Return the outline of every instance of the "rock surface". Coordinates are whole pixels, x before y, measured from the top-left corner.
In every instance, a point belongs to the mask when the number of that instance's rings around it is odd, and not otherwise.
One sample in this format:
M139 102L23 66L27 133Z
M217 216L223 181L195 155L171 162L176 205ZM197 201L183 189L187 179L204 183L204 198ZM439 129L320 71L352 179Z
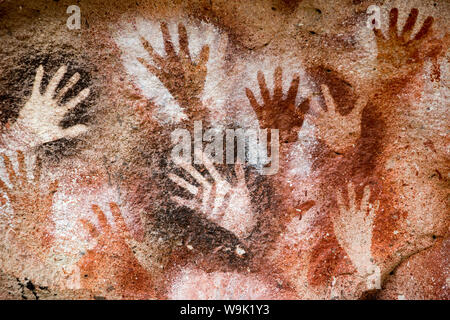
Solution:
M449 206L449 27L450 7L449 1L281 0L232 1L213 0L169 1L16 1L0 0L0 237L0 299L450 299L449 241L450 213ZM266 137L259 129L268 129L268 160L261 156L265 148L249 139L246 157L239 153L240 129ZM186 157L180 160L174 154L181 150ZM226 130L237 135L228 139Z

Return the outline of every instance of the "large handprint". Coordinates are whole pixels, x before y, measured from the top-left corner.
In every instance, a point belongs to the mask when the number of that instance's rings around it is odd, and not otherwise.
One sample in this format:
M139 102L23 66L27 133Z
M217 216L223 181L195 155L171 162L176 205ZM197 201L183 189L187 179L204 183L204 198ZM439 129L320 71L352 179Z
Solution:
M178 26L179 40L179 53L177 54L173 45L169 31L166 23L161 23L161 29L163 37L166 55L165 59L156 52L148 41L141 37L141 41L144 47L151 57L153 64L148 63L143 57L137 59L141 63L160 80L189 116L190 120L199 120L204 116L205 109L201 102L200 96L203 90L207 71L207 64L209 57L209 46L205 45L201 50L197 63L192 59L188 45L188 38L186 28L181 22Z
M95 227L92 223L86 220L80 220L92 238L96 239L97 243L94 249L88 251L78 263L82 277L81 280L83 287L91 289L100 289L101 284L106 285L109 292L113 287L123 298L155 298L153 283L150 275L140 264L133 252L128 242L133 243L132 237L129 233L118 206L116 203L110 203L110 208L114 221L114 228L109 224L104 213L96 204L91 207L98 219L100 230Z
M342 153L349 147L353 146L360 135L361 131L361 113L366 103L366 99L362 97L358 98L354 107L351 113L345 116L341 116L339 112L337 111L335 102L327 85L322 84L321 88L328 111L321 109L318 118L314 120L319 130L320 137L330 148L336 152Z
M31 147L36 146L63 138L73 138L87 131L87 126L80 124L64 129L59 125L65 114L87 98L90 92L89 88L83 89L77 96L73 98L64 105L60 105L59 102L65 95L78 81L80 77L79 73L75 73L69 80L63 88L56 94L56 89L67 70L67 66L61 66L49 82L47 87L45 93L41 94L40 88L45 69L40 65L37 70L33 86L31 97L20 111L18 119L14 125L21 133L16 139L28 144L23 147Z
M177 164L187 172L201 185L201 189L189 183L182 178L174 174L170 173L168 178L196 197L192 199L185 199L174 195L172 199L181 206L185 206L202 213L208 219L227 229L240 238L246 238L254 227L256 223L251 204L249 192L245 180L245 174L240 163L235 163L235 171L238 182L233 186L219 174L210 159L200 151L196 151L203 160L204 165L215 182L213 185L190 164L182 160L178 160Z
M433 17L430 16L426 18L422 26L415 36L411 38L412 32L418 16L418 9L414 8L411 11L400 35L397 30L398 8L393 8L390 12L390 18L388 36L384 36L380 29L374 29L378 50L378 60L381 73L388 76L399 75L404 71L409 72L416 72L421 68L426 57L433 57L439 54L442 49L442 44L436 39L431 39L431 28L433 24Z
M21 241L23 245L31 250L31 252L43 257L50 247L52 238L49 230L54 224L51 215L52 213L53 199L58 187L58 181L53 181L48 188L44 188L40 183L41 171L41 166L39 158L36 161L33 180L28 180L25 162L24 155L21 151L17 151L18 165L18 174L16 175L9 157L4 154L1 155L9 178L10 187L8 187L4 181L0 179L0 190L4 192L7 196L14 213L13 226L13 230L16 237Z
M308 99L298 106L296 106L296 98L300 80L298 76L295 76L288 91L286 98L283 98L282 79L282 71L281 67L277 67L274 76L274 94L272 98L266 84L264 75L259 71L257 76L261 94L263 101L263 105L259 105L253 93L250 89L246 88L246 94L252 107L257 115L261 128L274 129L280 129L282 142L294 142L297 138L297 134L303 124L305 114L309 109L309 101Z
M333 225L335 234L340 246L344 249L356 268L358 273L365 281L368 289L380 289L380 269L373 260L371 253L372 237L373 223L375 214L379 207L379 200L373 205L369 202L371 190L369 186L365 186L363 196L359 208L356 202L356 193L353 184L349 182L348 189L349 206L344 203L343 197L340 191L337 192L337 201L340 213L339 215L333 217Z

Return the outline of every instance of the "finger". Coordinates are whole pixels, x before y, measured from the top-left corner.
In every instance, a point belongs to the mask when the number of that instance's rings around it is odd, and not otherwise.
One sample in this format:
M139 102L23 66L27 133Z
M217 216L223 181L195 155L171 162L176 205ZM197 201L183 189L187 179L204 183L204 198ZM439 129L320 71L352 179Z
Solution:
M393 8L390 12L389 23L389 34L391 39L395 39L398 38L397 21L398 23L398 10L397 8Z
M186 171L201 185L205 188L210 188L210 184L192 165L183 161L181 161L177 164L181 167Z
M170 34L167 23L163 22L162 24L161 22L161 29L163 37L165 50L167 55L167 56L172 57L176 56L176 53L173 46Z
M52 208L53 202L53 198L55 194L57 191L59 184L58 180L55 180L49 185L48 189L48 193L44 196L44 202L47 208Z
M346 208L342 194L340 190L337 190L336 195L336 199L338 207L341 213L342 212L346 211Z
M367 213L367 208L368 210L370 201L369 203L370 198L371 190L369 185L366 185L363 192L363 196L361 202L361 211L365 213Z
M376 37L383 40L387 40L386 39L384 35L380 29L374 28L373 30Z
M202 158L202 162L214 180L215 181L221 183L224 181L221 176L216 169L213 164L209 157L198 149L196 149L195 152L197 157L199 158L201 157Z
M140 37L141 43L142 43L144 48L148 53L152 59L155 63L161 66L164 60L160 55L156 52L148 41L142 37Z
M37 185L39 184L40 180L42 164L42 161L40 156L37 156L34 166L34 170L33 174L34 184Z
M245 173L243 169L242 165L238 159L235 164L235 170L236 176L238 180L238 184L242 186L245 186L246 184L245 177Z
M370 218L372 222L375 217L376 212L379 210L380 205L380 201L378 200L377 199L374 203L374 205L371 209L369 213L369 220Z
M160 78L161 74L161 70L150 64L142 58L138 57L137 59L149 72L153 74L159 78Z
M52 181L49 187L49 193L52 193L53 194L57 192L59 186L59 182L58 180L54 180L53 183Z
M321 86L321 90L329 113L330 112L333 115L337 114L336 113L336 106L333 98L327 85L323 84Z
M354 186L352 182L349 182L348 185L348 190L349 206L352 211L353 213L356 207L356 194Z
M202 49L199 55L199 60L198 64L201 66L205 66L208 61L209 57L209 53L210 51L209 46L205 45Z
M4 192L8 197L11 201L10 190L6 185L4 181L0 179L0 190Z
M72 99L67 103L63 106L59 108L61 108L60 112L66 113L68 111L72 109L77 106L77 105L83 101L89 96L90 92L90 88L85 88L75 97Z
M259 112L260 105L258 103L253 93L250 89L246 88L245 87L245 91L248 99L252 107L255 111L255 112Z
M47 87L46 91L45 96L49 99L53 98L56 89L59 83L63 77L67 70L67 66L63 65L58 70L50 81Z
M414 8L413 8L410 13L404 26L402 32L402 37L404 41L408 41L409 40L415 24L418 16L418 9Z
M103 211L96 205L92 205L92 209L93 211L97 216L100 227L103 231L106 231L110 229L110 227L108 224L107 219Z
M44 72L44 69L42 65L40 65L37 69L35 79L33 84L32 95L35 96L40 95L40 89L43 76Z
M63 98L68 91L78 82L80 78L80 74L77 72L71 77L63 88L57 93L56 100L58 100L58 101Z
M187 207L193 210L198 210L198 203L195 201L191 199L186 199L176 196L172 196L171 199L173 201L178 205L182 207Z
M88 127L85 125L81 124L77 124L77 125L62 130L62 134L64 138L75 138L82 134L86 133L88 131Z
M230 194L228 192L222 195L218 195L213 197L213 205L212 209L208 212L211 214L207 217L213 221L218 222L222 217L224 213L224 209L226 208L225 199L229 200L231 198L229 197L225 197Z
M24 186L27 181L27 175L25 161L24 155L22 151L18 150L17 152L18 164L19 174L19 178L18 178L21 182L23 186Z
M297 107L296 114L302 119L303 119L305 114L309 111L311 104L310 98L308 97L302 102L298 108Z
M180 55L184 57L184 58L191 59L188 45L188 37L186 29L184 25L180 23L178 26L179 40L180 51Z
M261 95L263 99L265 105L269 105L270 103L270 93L267 87L264 75L260 70L257 75L257 79L259 84Z
M282 91L282 69L281 67L277 67L275 70L274 77L274 100L276 101L280 101L282 97L283 92Z
M124 219L121 213L121 211L117 203L111 202L110 205L110 209L116 225L117 230L120 231L124 236L124 233L128 232L128 228L127 227Z
M205 199L204 208L204 212L212 214L215 207L216 196L217 190L217 185L215 184L213 184L211 189L209 195L208 199Z
M361 117L362 112L367 103L367 96L365 95L360 95L355 104L355 106L352 112L359 117Z
M293 80L292 79L291 85L288 91L286 101L288 101L292 103L292 105L295 105L295 102L298 90L300 80L298 75L296 75Z
M171 173L169 173L169 179L170 179L182 188L190 192L191 194L196 195L197 195L198 191L198 188L195 186L187 182L187 181L176 175Z
M9 157L4 154L2 154L2 156L5 166L5 168L8 174L10 182L13 185L17 184L16 183L17 178L15 173L11 162L9 158Z
M432 26L434 21L433 17L429 16L430 17L427 17L423 24L421 28L414 38L415 40L419 40L422 39L428 35L430 30Z
M88 220L82 219L80 221L85 230L86 230L91 238L96 238L98 235L98 231L96 227L90 222Z

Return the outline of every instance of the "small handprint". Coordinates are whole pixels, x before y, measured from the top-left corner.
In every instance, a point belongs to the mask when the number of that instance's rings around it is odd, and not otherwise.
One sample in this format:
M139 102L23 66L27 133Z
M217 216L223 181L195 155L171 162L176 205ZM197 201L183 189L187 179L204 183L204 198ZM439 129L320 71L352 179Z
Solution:
M160 80L189 116L189 120L199 120L205 116L205 109L201 102L200 96L203 90L207 73L207 64L209 57L209 46L203 46L199 54L198 62L194 61L191 56L188 45L188 38L185 26L181 23L178 25L179 53L177 54L173 45L169 31L166 23L161 23L161 29L163 37L166 57L163 57L156 52L148 41L141 37L141 41L144 47L151 57L153 64L151 64L142 58L138 58L138 61L143 64L146 68Z
M120 209L116 203L110 203L110 208L114 221L114 228L109 224L103 211L96 205L92 205L92 210L97 216L100 229L96 227L90 222L86 220L80 220L92 238L96 239L96 245L93 249L88 251L78 263L81 275L81 283L84 288L94 289L98 289L102 284L107 285L108 289L114 288L123 298L155 298L153 283L150 275L139 263L128 243L133 241L132 237L121 214Z
M320 137L334 152L343 153L348 148L355 145L356 140L360 137L361 129L361 114L367 100L362 97L358 98L354 107L351 113L345 116L343 116L337 111L334 99L327 85L323 84L321 88L328 111L320 109L320 113L317 119L314 120L319 130Z
M32 147L64 138L73 138L87 131L87 126L79 124L63 129L60 124L66 114L89 96L90 88L85 88L75 97L61 106L59 102L65 95L78 81L80 77L79 73L75 73L68 81L65 86L56 93L56 89L67 70L67 66L61 66L49 82L47 87L45 93L41 94L40 88L45 69L40 65L37 70L33 86L31 97L20 111L19 116L15 125L26 134Z
M53 198L58 188L58 181L56 180L51 183L48 188L44 188L40 183L41 173L41 165L39 157L37 160L34 168L33 179L28 179L24 155L21 151L17 151L18 165L18 175L14 170L10 158L4 154L1 155L9 180L11 187L8 187L4 181L0 179L0 190L4 192L8 198L12 209L14 213L13 226L14 235L23 242L22 244L41 257L44 257L46 252L50 249L52 237L49 231L54 225L51 215L52 214Z
M274 76L274 94L271 99L270 93L267 87L263 73L259 71L257 77L263 102L263 105L259 105L253 93L250 89L246 88L246 94L252 107L257 115L261 129L279 129L282 142L288 143L296 141L298 133L302 126L306 112L309 110L309 98L296 107L296 98L300 80L299 76L295 76L285 98L283 98L282 79L282 71L281 67L277 67Z
M347 207L340 191L337 192L337 202L339 209L339 215L333 217L333 226L336 237L340 245L346 252L356 268L358 273L366 282L368 289L378 289L380 286L380 269L373 260L371 253L373 224L375 214L379 207L379 200L375 201L373 206L369 201L371 192L369 186L365 186L362 199L359 207L357 206L355 189L353 183L348 183L348 194L349 202Z
M256 223L251 204L249 191L246 185L244 171L239 161L235 165L235 171L238 182L233 186L219 174L210 159L200 151L195 151L199 153L197 157L202 157L204 165L215 182L213 185L203 176L189 163L179 160L176 164L182 168L187 172L201 185L201 189L189 183L182 178L174 174L170 173L169 178L181 187L195 196L193 199L187 199L176 196L171 197L178 205L187 207L200 212L208 219L214 222L233 233L240 238L244 238L248 236L254 227Z
M393 8L390 12L388 37L384 36L380 29L374 29L378 50L378 54L377 58L379 63L380 70L383 75L399 75L404 70L415 72L419 71L423 64L425 58L437 56L442 50L442 43L436 39L431 39L431 30L434 19L430 16L426 18L421 28L413 38L411 36L419 13L418 9L413 8L410 13L400 35L397 30L398 8Z

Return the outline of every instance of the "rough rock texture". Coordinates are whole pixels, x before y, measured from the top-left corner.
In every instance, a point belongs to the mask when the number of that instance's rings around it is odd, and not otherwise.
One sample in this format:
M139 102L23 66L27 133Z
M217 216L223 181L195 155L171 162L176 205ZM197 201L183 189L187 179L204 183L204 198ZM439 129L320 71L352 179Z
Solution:
M445 0L382 1L268 0L242 1L209 0L67 1L0 1L0 299L450 299L449 120L449 34L450 3ZM280 166L267 175L268 162L231 159L231 164L214 163L206 151L192 153L193 158L203 156L203 162L177 161L171 156L176 145L172 134L181 128L194 135L194 121L202 121L203 134L229 129L269 129L268 143L279 141L279 152L271 151L272 163L277 152ZM66 23L73 13L65 13L70 4L80 7L80 29L69 29Z

